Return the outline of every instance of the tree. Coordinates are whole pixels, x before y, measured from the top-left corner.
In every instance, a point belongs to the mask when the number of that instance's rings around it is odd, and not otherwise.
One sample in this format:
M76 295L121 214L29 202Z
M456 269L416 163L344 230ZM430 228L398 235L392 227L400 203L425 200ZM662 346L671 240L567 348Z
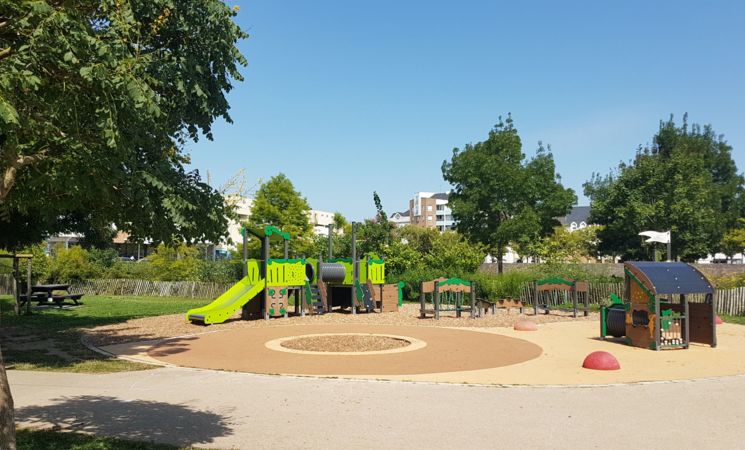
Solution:
M633 161L618 166L617 170L606 176L594 175L584 186L586 196L591 199L591 222L605 226L598 234L600 253L620 256L625 259L646 258L648 252L637 233L646 230L672 231L672 257L692 261L720 248L725 230L733 228L737 218L743 215L745 198L743 186L744 181L731 157L732 149L721 136L715 135L711 126L701 127L695 124L689 128L686 116L679 128L671 117L669 121L660 123L660 128L650 147L639 148Z
M293 184L284 174L280 173L261 185L256 194L249 221L253 225L273 225L291 234L290 249L296 255L303 255L312 248L313 228L309 221L308 213L310 208L305 198L301 196L300 192L296 191ZM279 248L274 251L279 252Z
M333 222L335 233L340 234L347 234L350 230L350 225L345 217L338 211L334 213Z
M200 179L198 172L187 172L183 167L189 160L183 145L202 136L212 139L211 124L218 116L230 121L226 94L241 77L237 67L246 63L234 44L245 35L231 19L237 13L218 0L157 0L51 1L23 2L0 0L0 237L0 245L12 248L38 241L41 236L61 231L84 230L91 234L109 228L112 222L135 238L203 240L217 241L227 233L226 208L220 195Z
M524 242L537 239L552 232L554 226L558 225L557 217L567 214L577 197L572 190L563 187L555 170L555 164L551 152L540 144L535 156L526 162L518 132L513 125L513 119L509 115L505 121L500 118L499 123L490 131L487 140L473 144L466 144L463 149L454 149L451 161L444 161L442 167L444 179L453 185L449 201L456 223L456 229L470 240L483 244L490 253L497 256L499 273L503 270L502 259L506 246L511 242Z
M211 140L211 125L218 116L230 122L226 94L232 87L232 80L242 80L237 68L246 62L234 44L247 35L231 20L236 13L219 0L61 0L32 1L0 0L0 248L17 249L55 232L81 230L92 236L102 236L113 224L135 238L150 237L157 241L186 240L219 240L227 235L227 208L221 195L201 180L199 173L183 169L189 161L183 145L204 135ZM12 401L4 370L0 370L0 429L4 438L12 435Z
M745 252L745 218L738 218L735 227L726 232L722 240L721 247L723 252L730 258L737 253Z
M378 194L374 190L373 199L377 213L373 219L367 219L364 223L359 225L357 229L357 237L359 240L359 246L361 254L368 253L374 253L380 255L384 254L387 246L389 245L393 226L388 220L387 215L383 209L381 200Z
M597 234L601 227L596 225L592 225L582 228L571 231L562 226L555 228L553 234L545 237L540 241L537 250L537 255L549 262L582 262L597 256Z

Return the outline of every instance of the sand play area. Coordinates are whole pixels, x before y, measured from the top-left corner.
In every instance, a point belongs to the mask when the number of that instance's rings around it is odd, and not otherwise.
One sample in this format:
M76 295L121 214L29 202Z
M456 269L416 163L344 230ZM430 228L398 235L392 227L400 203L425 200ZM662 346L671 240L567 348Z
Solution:
M598 319L596 315L575 319L557 315L520 315L503 311L483 319L449 318L440 321L416 318L415 305L407 305L398 313L351 315L339 313L265 321L233 321L226 324L201 327L185 323L182 315L133 320L123 324L90 330L85 339L89 344L116 356L157 364L267 374L503 385L588 385L696 379L745 374L745 326L726 324L718 326L718 344L716 348L695 344L686 350L652 351L598 338ZM586 355L597 350L609 351L619 360L622 369L615 371L598 371L581 368ZM537 331L514 331L510 325L520 319L533 320L539 325Z

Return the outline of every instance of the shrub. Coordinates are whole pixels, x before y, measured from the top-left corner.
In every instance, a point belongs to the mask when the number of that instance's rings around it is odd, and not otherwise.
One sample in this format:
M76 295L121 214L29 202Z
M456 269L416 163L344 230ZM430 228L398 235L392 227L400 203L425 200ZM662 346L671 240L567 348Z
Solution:
M62 283L83 281L88 279L100 277L103 272L101 268L92 262L88 251L81 247L77 246L73 246L68 249L56 249L49 268L49 281Z

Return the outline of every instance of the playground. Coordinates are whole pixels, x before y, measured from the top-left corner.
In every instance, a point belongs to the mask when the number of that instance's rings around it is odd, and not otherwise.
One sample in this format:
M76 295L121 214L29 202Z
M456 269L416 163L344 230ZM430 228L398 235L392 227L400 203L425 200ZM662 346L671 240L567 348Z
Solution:
M443 277L419 283L419 304L403 304L399 286L385 282L385 261L373 255L358 256L353 225L351 258L334 258L330 240L326 263L321 255L316 259L288 258L289 235L272 226L243 229L244 245L249 234L261 241L261 260L244 259L244 278L212 302L179 315L145 318L93 329L83 339L98 351L138 363L263 374L508 385L584 385L692 379L745 374L745 326L717 324L715 288L701 272L686 263L625 262L625 298L613 295L610 306L601 307L600 314L590 313L587 282L557 276L535 281L533 306L514 300L493 301L477 298L475 284L468 280ZM284 244L283 259L270 259L271 242Z
M692 344L689 349L660 352L626 345L614 339L602 340L598 335L598 313L575 319L565 315L521 315L500 311L484 320L450 317L439 320L417 318L419 305L405 305L398 312L357 316L346 314L331 314L274 320L233 321L207 329L190 327L177 315L137 319L120 324L101 327L89 331L85 340L106 352L132 361L151 364L265 374L498 385L589 385L696 379L745 374L745 327L733 324L718 325L718 344L715 350L706 345ZM386 336L409 341L407 345L378 353L375 348L336 348L331 351L292 351L276 341L287 338L316 337L321 335L338 342L350 341L350 336ZM588 370L581 367L586 355L595 351L612 352L621 363L621 370L613 371ZM538 331L516 331L511 324L521 320L535 320ZM131 341L143 336L152 337L145 341Z

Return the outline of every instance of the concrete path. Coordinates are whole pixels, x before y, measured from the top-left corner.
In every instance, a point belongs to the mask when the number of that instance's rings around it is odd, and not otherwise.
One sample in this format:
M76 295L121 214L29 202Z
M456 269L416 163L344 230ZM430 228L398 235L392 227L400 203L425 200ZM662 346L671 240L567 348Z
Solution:
M745 437L745 376L687 382L577 388L532 387L512 388L281 377L175 368L164 368L147 371L99 375L8 371L17 411L17 420L21 425L52 426L136 439L215 448L528 448L651 448L660 449L703 448L743 448Z

